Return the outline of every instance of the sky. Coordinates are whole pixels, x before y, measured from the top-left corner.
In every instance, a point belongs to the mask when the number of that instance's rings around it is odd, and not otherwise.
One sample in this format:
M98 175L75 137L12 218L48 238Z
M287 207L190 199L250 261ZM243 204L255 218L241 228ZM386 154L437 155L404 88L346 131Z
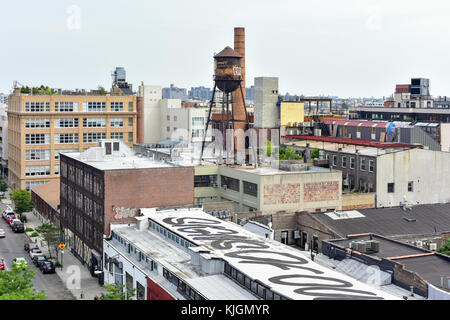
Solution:
M253 84L254 77L279 77L279 92L311 96L326 95L345 97L382 97L392 94L396 84L407 84L413 76L430 78L432 96L450 95L450 79L448 75L450 44L450 2L437 0L422 1L410 0L338 0L305 1L299 0L178 0L164 1L142 0L42 0L38 1L14 0L0 3L0 38L3 44L0 50L0 92L7 93L11 91L14 80L29 86L44 84L54 88L73 89L77 88L94 89L100 86L111 88L111 72L118 66L126 68L128 82L136 88L140 84L169 86L172 82L179 87L205 86L212 87L213 55L227 46L233 46L234 27L244 27L246 32L246 65L247 87Z

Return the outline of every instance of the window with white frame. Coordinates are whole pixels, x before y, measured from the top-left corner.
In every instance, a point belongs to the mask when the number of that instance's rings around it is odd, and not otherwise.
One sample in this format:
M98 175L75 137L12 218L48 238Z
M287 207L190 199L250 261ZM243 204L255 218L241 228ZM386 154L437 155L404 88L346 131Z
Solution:
M48 118L27 118L25 121L25 128L37 129L42 128L50 128L50 119Z
M124 118L110 118L110 127L114 128L123 127L124 127Z
M80 150L76 149L55 149L54 152L54 158L55 160L59 160L60 158L60 153L68 153L77 152Z
M55 111L58 112L78 112L78 102L55 102Z
M346 156L342 156L342 168L346 168L347 166L347 157Z
M110 111L113 112L123 112L124 110L123 102L111 102L110 105Z
M204 133L204 130L202 129L195 129L193 130L192 131L192 137L203 137Z
M55 120L55 128L78 128L78 118L58 118L56 119Z
M60 165L54 165L54 173L55 175L59 175L60 173Z
M360 160L360 169L361 171L365 171L366 169L365 159L363 158L361 159Z
M49 112L50 110L50 103L48 102L25 102L25 112Z
M332 160L333 158L333 166L336 167L337 165L337 156L335 155L334 154Z
M91 133L83 133L83 143L95 143L102 139L106 139L106 133L102 132L95 132Z
M354 169L355 167L355 158L354 157L350 157L350 169Z
M106 103L104 102L83 102L83 112L106 112Z
M42 149L43 150L26 150L25 153L25 160L28 161L35 161L50 160L50 150L46 150Z
M50 134L26 134L25 137L25 144L28 145L38 145L49 144L50 142Z
M105 128L106 126L106 118L83 118L83 127L86 128Z
M73 144L78 143L78 133L66 133L62 134L55 134L55 144Z
M123 132L111 132L110 134L110 138L113 139L118 139L123 140Z
M369 160L369 172L374 172L374 160Z
M25 175L28 176L49 176L50 174L50 166L26 166L25 171Z
M28 191L31 191L31 189L38 185L39 185L49 182L48 180L46 181L28 181L25 183L26 187L27 192Z
M197 126L204 125L204 118L202 117L193 117L192 120L192 124L193 126Z

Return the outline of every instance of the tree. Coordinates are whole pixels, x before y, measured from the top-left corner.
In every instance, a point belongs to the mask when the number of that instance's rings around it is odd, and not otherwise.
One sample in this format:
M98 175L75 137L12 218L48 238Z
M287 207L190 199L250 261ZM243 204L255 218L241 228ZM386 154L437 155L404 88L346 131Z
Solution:
M54 251L56 257L57 253L59 246L61 242L61 230L57 227L53 225L50 223L43 223L43 224L36 228L34 229L41 234L44 240L47 244L48 245L50 258L52 257L52 248Z
M314 148L311 153L311 157L312 159L319 158L319 150L318 148Z
M272 155L272 148L273 150L272 144L270 140L267 140L266 147L266 153L268 157L271 157Z
M97 94L104 95L108 94L107 93L107 92L104 87L100 86L98 86L97 90Z
M15 207L16 212L20 214L24 212L28 212L32 210L33 208L33 203L31 199L31 194L30 192L26 190L16 189L10 193L10 198L14 201Z
M2 179L0 181L0 191L3 192L7 191L8 187L7 183Z
M34 287L32 280L34 277L34 271L28 269L28 267L23 268L23 267L16 266L9 270L2 270L0 273L0 300L42 300L48 298L43 291L37 293Z
M450 238L447 238L445 243L439 248L438 247L437 252L447 255L449 255L450 257Z
M112 284L107 284L109 285L104 285L104 287L107 291L107 293L102 293L100 298L98 299L101 300L132 300L132 299L136 294L136 288L125 291L122 289L126 286L124 285L119 286Z

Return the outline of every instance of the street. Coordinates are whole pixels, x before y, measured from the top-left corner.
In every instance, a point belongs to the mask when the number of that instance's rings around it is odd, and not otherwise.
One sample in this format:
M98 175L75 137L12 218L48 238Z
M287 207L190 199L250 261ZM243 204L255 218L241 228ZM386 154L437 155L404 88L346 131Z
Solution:
M37 267L34 266L29 256L24 250L24 244L30 241L24 233L14 233L3 218L0 218L0 228L6 232L6 238L0 238L0 258L4 259L5 263L7 269L11 269L13 259L17 257L23 257L27 260L29 269L35 271L35 276L33 281L36 291L39 292L43 290L47 296L47 300L73 300L74 296L72 294L64 285L60 278L57 274L42 274ZM0 213L7 207L3 204L0 204Z

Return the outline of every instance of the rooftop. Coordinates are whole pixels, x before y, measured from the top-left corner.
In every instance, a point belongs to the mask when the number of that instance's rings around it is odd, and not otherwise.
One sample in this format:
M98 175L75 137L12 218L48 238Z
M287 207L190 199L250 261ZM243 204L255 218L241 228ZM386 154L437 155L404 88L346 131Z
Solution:
M371 286L362 283L348 276L326 268L305 257L298 250L278 242L266 239L244 229L239 225L218 219L204 212L199 208L172 209L148 212L147 216L150 220L180 236L218 258L223 259L226 263L251 279L263 284L275 293L294 300L307 299L347 298L356 299L396 299L396 297ZM335 289L336 281L340 283L346 283L349 290L361 290L356 294L343 288Z
M58 210L58 207L60 203L60 180L58 179L56 180L52 180L46 183L38 185L32 188L32 191L52 207L53 209Z
M359 217L343 219L335 219L328 213L308 213L313 217L328 227L341 237L345 237L350 234L373 233L389 237L409 235L425 235L440 234L446 232L450 232L450 203L444 204L430 204L413 206L405 210L400 207L369 209L358 210Z

